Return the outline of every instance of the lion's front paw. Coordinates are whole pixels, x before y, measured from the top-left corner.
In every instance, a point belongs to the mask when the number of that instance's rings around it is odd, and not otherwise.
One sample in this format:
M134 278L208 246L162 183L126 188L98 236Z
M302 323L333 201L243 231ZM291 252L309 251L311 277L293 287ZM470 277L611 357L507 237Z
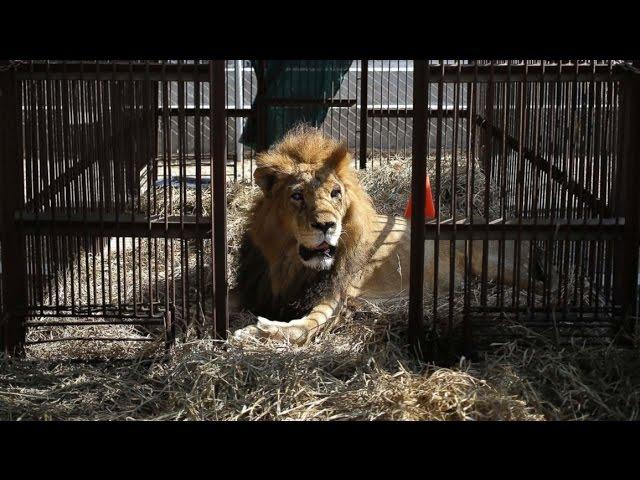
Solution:
M243 341L249 339L261 338L260 332L255 325L250 325L239 329L235 331L233 335L233 339L239 341Z
M296 345L302 345L307 342L308 332L303 328L291 322L291 323L275 321L270 320L263 317L258 317L257 325L250 325L234 332L234 338L241 340L248 338L260 338L286 342Z

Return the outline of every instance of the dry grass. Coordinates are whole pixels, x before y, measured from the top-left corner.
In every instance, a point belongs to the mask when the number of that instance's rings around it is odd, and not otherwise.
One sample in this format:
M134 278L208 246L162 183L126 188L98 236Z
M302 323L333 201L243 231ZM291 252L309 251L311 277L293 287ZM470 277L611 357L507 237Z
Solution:
M90 364L31 358L26 360L4 360L0 372L0 419L83 419L106 420L145 419L200 420L311 419L372 420L513 420L638 419L640 398L640 357L637 350L624 350L611 347L588 347L577 345L560 349L544 339L531 334L519 340L497 345L477 361L462 360L446 368L418 362L405 348L403 316L382 316L378 318L351 316L335 331L306 348L258 344L241 347L204 340L178 343L168 360L113 362Z
M493 345L473 361L463 358L446 367L420 362L406 347L406 300L399 299L376 305L353 302L346 311L345 320L307 347L256 343L243 346L190 337L177 342L169 356L164 357L162 339L147 343L117 342L64 342L31 347L26 359L0 359L0 419L67 419L122 420L130 419L305 420L515 420L636 419L640 418L640 352L636 349L575 344L559 346L546 338L522 328L519 339ZM393 162L387 167L363 174L361 178L381 211L400 214L405 206L410 175L404 162ZM249 202L256 190L248 185L230 185L229 208L230 259L231 269ZM114 337L140 335L130 326L113 327L74 327L65 334L72 336L94 333ZM68 360L89 357L105 360L96 362ZM474 209L482 208L480 196L474 196ZM44 338L48 333L33 333L31 338ZM246 316L235 320L240 323L250 321ZM443 184L451 179L443 173Z

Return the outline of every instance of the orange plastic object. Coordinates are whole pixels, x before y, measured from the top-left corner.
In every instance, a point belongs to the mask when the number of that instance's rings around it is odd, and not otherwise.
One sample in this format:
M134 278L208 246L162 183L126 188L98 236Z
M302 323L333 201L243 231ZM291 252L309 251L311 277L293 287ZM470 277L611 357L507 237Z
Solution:
M429 176L426 177L425 208L425 218L432 219L436 217L435 209ZM412 212L412 198L410 193L409 200L405 209L404 216L406 218L411 218Z

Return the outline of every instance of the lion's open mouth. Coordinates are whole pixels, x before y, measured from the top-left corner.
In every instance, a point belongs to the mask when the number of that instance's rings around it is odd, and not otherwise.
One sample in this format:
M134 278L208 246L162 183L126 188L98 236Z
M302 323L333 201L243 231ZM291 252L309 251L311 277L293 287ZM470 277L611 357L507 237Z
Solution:
M331 258L335 255L336 247L330 245L326 242L324 242L319 245L313 248L308 248L302 245L299 246L299 255L305 262L315 257L324 257Z

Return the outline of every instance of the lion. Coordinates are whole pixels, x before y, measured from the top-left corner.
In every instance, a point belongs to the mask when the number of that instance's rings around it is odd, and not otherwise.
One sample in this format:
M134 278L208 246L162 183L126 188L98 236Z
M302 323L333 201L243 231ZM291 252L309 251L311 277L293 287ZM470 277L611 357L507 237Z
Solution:
M308 343L331 322L339 318L340 310L349 296L375 300L407 294L410 265L410 223L402 217L377 214L371 199L361 186L352 165L353 158L345 146L312 127L299 127L289 132L279 143L258 156L254 179L262 193L252 207L240 250L237 285L231 293L233 309L245 309L259 316L257 323L237 330L233 336L240 339L248 336L287 341L297 346ZM450 256L451 241L440 241L438 282L443 291L449 288ZM425 241L424 269L425 288L431 288L434 280L434 240ZM464 277L465 261L465 241L456 241L455 249L461 254L455 255L455 281L458 288ZM513 246L506 245L503 282L512 285L514 280ZM472 241L472 274L479 275L482 270L482 241ZM496 279L498 268L497 241L489 241L488 276ZM528 248L522 241L520 280L527 282Z

